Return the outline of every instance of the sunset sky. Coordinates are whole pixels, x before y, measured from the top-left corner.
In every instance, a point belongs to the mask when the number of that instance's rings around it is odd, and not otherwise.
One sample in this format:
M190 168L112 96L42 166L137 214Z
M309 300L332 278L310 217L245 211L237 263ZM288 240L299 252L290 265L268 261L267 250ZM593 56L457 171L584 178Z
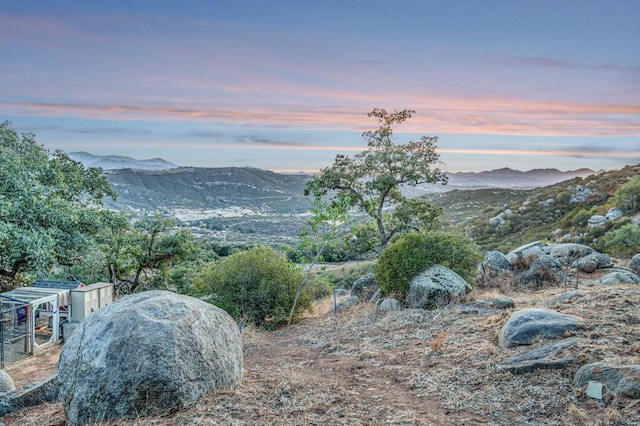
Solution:
M465 1L421 0L252 0L135 0L0 0L0 121L10 120L17 131L34 133L45 148L147 158L158 157L185 166L250 166L274 170L315 170L330 165L337 153L351 155L366 148L361 133L377 126L366 114L374 108L417 110L413 119L396 130L396 143L417 140L421 135L438 136L441 158L449 171L477 171L505 167L526 170L539 167L610 169L640 162L640 0L469 0Z

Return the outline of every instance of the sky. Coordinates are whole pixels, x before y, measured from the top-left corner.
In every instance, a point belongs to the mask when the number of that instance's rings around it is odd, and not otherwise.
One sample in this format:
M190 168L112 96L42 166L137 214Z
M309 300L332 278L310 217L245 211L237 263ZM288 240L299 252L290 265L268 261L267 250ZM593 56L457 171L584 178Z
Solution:
M361 132L377 128L377 122L366 114L375 108L416 110L411 120L395 128L395 143L405 143L423 136L438 136L438 151L446 171L477 171L508 167L521 170L551 167L566 170L581 168L612 169L640 162L640 0L383 0L109 0L0 0L0 122L9 120L16 131L35 133L37 141L50 150L84 151L99 155L125 155L140 159L160 157L179 165L200 167L247 166L278 171L314 171L330 165L337 154L352 155L367 148Z

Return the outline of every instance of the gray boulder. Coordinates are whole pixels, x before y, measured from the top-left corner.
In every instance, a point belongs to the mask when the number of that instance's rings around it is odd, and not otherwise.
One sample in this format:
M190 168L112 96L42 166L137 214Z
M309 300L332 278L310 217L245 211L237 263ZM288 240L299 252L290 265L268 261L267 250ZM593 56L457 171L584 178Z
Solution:
M601 215L593 215L588 219L587 226L590 227L599 227L604 226L607 222L607 220L605 216Z
M571 194L569 202L572 204L582 203L587 201L591 195L593 191L589 188L582 185L577 185L574 187L569 187Z
M555 204L555 200L551 198L550 198L543 201L538 202L538 207L543 208L547 207L551 207Z
M226 312L201 300L165 291L150 291L124 297L84 319L63 347L58 367L59 397L70 425L80 425L124 417L136 417L161 413L191 405L203 395L213 391L232 387L243 379L242 340L236 323Z
M575 243L561 243L551 245L549 254L558 260L564 265L569 265L576 260L591 254L594 253L594 249L586 245Z
M351 295L344 299L339 301L336 305L336 311L342 311L358 304L360 300L357 296L355 296Z
M351 288L351 294L361 299L366 300L370 300L375 293L378 289L378 284L373 273L369 273L361 277L355 281Z
M552 338L563 336L566 332L580 327L583 323L582 319L576 316L558 313L552 310L533 308L531 309L526 309L515 312L504 325L501 330L498 337L500 347L505 348L517 345L527 345L532 344L537 338Z
M402 310L402 305L400 301L396 299L392 298L383 298L378 301L376 308L376 315L381 316L385 315L391 312L398 311Z
M381 293L379 289L372 295L372 296L369 302L376 305L381 298Z
M489 219L489 225L494 228L498 228L499 227L506 222L505 221L502 217L500 217L496 216Z
M585 293L578 290L574 290L572 291L564 292L546 301L545 305L550 308L554 307L558 305L571 303L579 298L584 297Z
M561 340L560 342L550 343L534 349L522 355L502 362L497 365L500 368L506 369L514 374L523 374L532 372L539 369L563 368L573 364L576 359L569 349L574 347L579 340L576 338Z
M608 391L616 395L620 395L635 399L640 399L640 365L614 365L603 362L598 362L584 365L578 369L574 376L574 384L579 387L584 387L588 385L590 381L600 382L605 386Z
M632 272L622 271L618 271L616 272L612 272L604 276L597 282L602 285L612 285L622 283L628 283L635 284L640 283L640 276Z
M500 252L496 251L488 251L485 255L484 261L481 262L478 266L478 271L482 273L484 277L489 278L494 278L502 272L507 271L513 271L514 267L507 259L505 255Z
M501 296L503 297L498 297L492 300L491 302L493 307L497 309L506 309L513 308L515 305L514 301L511 297Z
M640 274L640 254L636 254L631 260L629 266L629 268L633 270L637 273Z
M472 286L456 273L441 265L434 265L423 272L416 277L410 282L405 304L410 308L433 309L443 306L467 294L468 291L472 290Z
M12 391L16 389L15 385L13 380L8 373L3 370L0 370L0 394Z
M611 261L610 257L606 254L601 253L597 252L593 252L593 253L578 259L573 262L571 266L581 272L591 273L595 272L598 268L605 268L611 266Z
M542 255L546 254L543 242L537 241L519 247L511 251L506 255L506 259L513 265L515 264L519 254L526 258L532 258L534 259Z
M614 208L610 208L606 216L605 216L608 221L614 221L620 218L624 215L623 211L619 208L613 207Z

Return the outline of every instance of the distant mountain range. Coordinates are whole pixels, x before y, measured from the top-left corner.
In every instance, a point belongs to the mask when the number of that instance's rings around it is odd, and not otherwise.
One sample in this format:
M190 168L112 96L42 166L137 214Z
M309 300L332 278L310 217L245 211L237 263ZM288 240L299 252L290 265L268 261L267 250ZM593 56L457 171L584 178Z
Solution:
M86 167L99 167L105 170L125 169L148 170L166 170L178 167L177 165L166 161L160 158L148 159L140 160L125 156L113 155L102 156L92 154L85 152L72 152L67 154L73 159L81 163Z
M244 208L259 212L279 214L300 213L309 210L309 199L304 194L304 187L310 176L298 175L286 175L249 167L204 168L180 167L167 170L141 170L123 169L106 171L106 175L119 196L117 202L106 204L113 209L125 207L152 210L183 208L198 209Z
M166 208L212 209L235 207L279 214L304 212L309 206L309 200L304 195L304 186L311 176L304 174L280 174L269 171L248 167L205 168L181 167L159 158L144 160L138 160L130 157L114 155L105 156L95 155L85 152L73 152L68 155L88 167L101 167L120 196L117 202L109 202L107 207L116 208L126 207L151 210ZM524 172L507 168L488 171L448 173L449 181L447 185L421 185L417 188L406 188L403 192L408 196L419 196L428 193L449 191L455 189L482 189L486 188L531 189L550 185L579 176L584 177L596 173L588 168L563 172L556 169L536 169Z
M494 170L479 172L461 172L448 174L449 180L447 187L456 189L506 188L531 189L550 185L576 177L585 177L594 174L595 171L585 168L563 172L553 168L539 169L534 169L526 172L515 170L508 168L503 168Z

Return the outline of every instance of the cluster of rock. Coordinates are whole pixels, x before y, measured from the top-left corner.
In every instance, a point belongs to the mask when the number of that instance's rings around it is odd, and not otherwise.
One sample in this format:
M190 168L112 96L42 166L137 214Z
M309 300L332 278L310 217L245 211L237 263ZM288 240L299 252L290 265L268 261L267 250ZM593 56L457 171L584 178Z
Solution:
M506 350L515 346L539 344L533 349L499 363L498 368L505 369L514 374L525 374L539 369L562 368L572 366L579 362L578 351L581 339L572 335L586 326L584 320L579 317L560 313L550 309L529 308L517 311L512 314L499 333L498 342L500 347ZM576 387L586 390L587 397L602 399L604 393L609 392L614 395L620 395L635 399L640 398L640 365L618 365L602 362L583 364L574 375L574 383ZM574 291L557 296L545 304L552 307L560 300L566 301L581 296Z
M608 213L605 215L593 215L588 219L587 226L592 228L597 227L601 227L607 224L607 222L615 221L621 218L624 214L622 210L614 207L609 209Z
M521 282L541 284L545 281L557 282L566 279L569 268L579 272L590 273L606 268L612 268L611 259L607 254L601 253L588 246L574 243L565 243L543 244L540 240L517 248L505 255L501 252L491 251L486 253L484 261L478 265L478 272L481 277L480 285L491 285L492 281L501 276L516 276ZM634 271L612 271L616 276L606 276L601 279L603 284L614 282L640 282L640 277Z

